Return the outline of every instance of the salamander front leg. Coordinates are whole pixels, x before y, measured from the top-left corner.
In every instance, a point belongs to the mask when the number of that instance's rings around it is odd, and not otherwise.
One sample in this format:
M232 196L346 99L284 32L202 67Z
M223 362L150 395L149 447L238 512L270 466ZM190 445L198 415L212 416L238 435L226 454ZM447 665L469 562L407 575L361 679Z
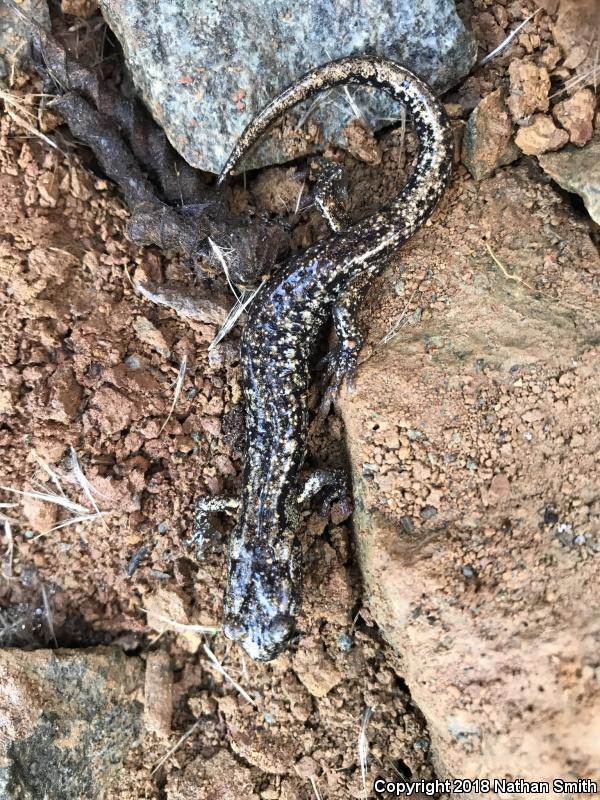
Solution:
M332 504L337 500L348 498L350 494L350 489L347 477L344 471L339 469L320 469L314 471L306 481L303 488L298 496L297 501L299 505L326 489L321 510L321 515L326 516L329 514Z
M202 559L206 539L210 537L213 532L213 528L210 521L210 514L221 512L225 512L229 513L239 507L240 503L239 498L217 497L198 497L195 503L195 511L192 530L192 535L188 541L189 546L195 546L197 557Z

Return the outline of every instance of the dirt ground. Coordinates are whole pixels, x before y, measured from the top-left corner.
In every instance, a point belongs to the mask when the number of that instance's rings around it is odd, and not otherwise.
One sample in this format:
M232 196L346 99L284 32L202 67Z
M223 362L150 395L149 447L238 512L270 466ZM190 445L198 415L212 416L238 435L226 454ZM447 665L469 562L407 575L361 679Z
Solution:
M434 778L428 729L407 688L399 658L383 638L364 603L353 549L351 520L338 505L327 520L314 508L303 515L307 581L300 641L292 651L271 664L254 664L221 636L171 625L219 626L221 615L228 519L223 517L200 559L188 543L195 496L239 492L243 456L243 415L237 347L239 327L211 354L207 349L218 328L180 318L173 310L148 303L135 288L135 281L195 287L194 265L173 254L135 246L124 235L127 212L111 184L81 163L77 149L57 151L3 112L0 129L0 480L5 521L2 559L0 644L17 647L115 645L152 663L157 687L172 685L172 692L146 691L147 729L110 796L118 799L149 798L259 797L269 800L362 797L363 792L358 750L361 729L369 745L369 782L379 773L407 779ZM365 196L375 206L394 194L408 170L415 143L411 133L393 130L375 141L360 131L348 134L361 161L346 153L330 151L349 168L351 207L358 211ZM292 243L300 250L325 232L315 209L294 216L299 187L298 166L266 169L232 190L235 208L259 208L297 222ZM447 97L459 141L467 115L481 99L506 82L510 63L524 56L556 47L551 32L552 15L539 14L507 51ZM461 8L486 53L536 7L524 2L490 4L482 0ZM403 310L398 303L401 263L377 282L365 317L372 313L378 340ZM345 430L336 412L311 434L310 464L346 464ZM521 158L501 170L485 199L487 217L500 227L505 223L506 198L519 184L514 171L538 167ZM443 204L433 223L441 246L429 268L460 245L447 227ZM410 313L428 321L443 301L423 284ZM38 81L17 73L10 91L35 112ZM457 165L449 203L472 191L473 178ZM547 259L544 274L532 276L538 288L556 290L558 265ZM584 265L573 262L560 278L561 296L568 297ZM206 646L247 693L245 698L213 667ZM509 412L516 418L529 412L528 397L514 393ZM48 503L8 490L50 493L72 502ZM153 766L192 728L191 734L154 773ZM469 442L454 445L457 459L469 459ZM560 199L583 215L579 201L565 194ZM175 391L182 361L186 363L182 385ZM78 464L92 489L82 488ZM511 225L528 225L527 219L512 218ZM432 503L416 505L415 516ZM371 346L364 357L378 358ZM459 490L452 503L462 504Z

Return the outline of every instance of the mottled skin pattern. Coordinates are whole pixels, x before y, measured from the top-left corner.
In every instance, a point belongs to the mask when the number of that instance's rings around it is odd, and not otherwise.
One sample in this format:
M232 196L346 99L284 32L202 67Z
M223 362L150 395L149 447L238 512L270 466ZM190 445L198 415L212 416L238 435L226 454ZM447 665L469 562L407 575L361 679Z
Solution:
M447 186L451 167L452 146L451 131L443 108L421 80L394 62L375 57L350 57L327 64L310 72L272 101L245 130L221 173L221 182L235 167L251 147L281 114L316 92L337 85L353 83L379 87L406 105L421 145L412 175L399 195L385 209L343 230L343 219L323 192L320 204L335 233L286 263L264 284L251 305L243 333L241 350L246 414L247 449L239 520L231 536L229 552L229 575L225 598L224 634L239 641L253 659L270 660L284 650L294 631L301 595L301 550L297 534L299 503L329 482L323 472L302 491L298 481L306 450L308 417L307 404L309 370L322 329L333 317L339 342L328 361L325 374L329 384L324 401L327 408L344 376L353 372L362 340L353 318L372 276L382 268L387 257L404 243L428 218ZM223 506L199 500L196 529L202 532L206 525L206 512Z

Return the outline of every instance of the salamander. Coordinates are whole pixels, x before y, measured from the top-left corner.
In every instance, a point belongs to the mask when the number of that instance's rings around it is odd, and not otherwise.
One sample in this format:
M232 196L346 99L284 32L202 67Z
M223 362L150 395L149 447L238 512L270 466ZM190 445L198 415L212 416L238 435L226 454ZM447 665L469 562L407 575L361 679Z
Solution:
M246 452L239 517L230 538L223 627L226 637L238 641L254 660L269 661L285 650L294 634L301 600L302 560L298 530L300 504L325 487L340 487L341 475L318 471L301 487L299 478L307 447L309 373L323 328L333 319L338 342L327 358L325 403L332 401L341 382L355 371L362 338L354 318L372 278L382 269L387 258L412 236L431 214L450 181L453 145L450 126L444 110L427 85L407 69L390 60L373 56L343 58L313 69L271 101L244 130L220 174L221 184L275 120L301 101L322 90L352 83L380 88L405 105L419 139L419 150L410 178L395 199L378 212L346 227L330 193L321 192L317 202L333 230L329 236L283 263L261 287L250 306L241 339L241 358L246 415ZM235 505L235 501L201 497L196 504L195 536L200 539L208 528L208 513Z

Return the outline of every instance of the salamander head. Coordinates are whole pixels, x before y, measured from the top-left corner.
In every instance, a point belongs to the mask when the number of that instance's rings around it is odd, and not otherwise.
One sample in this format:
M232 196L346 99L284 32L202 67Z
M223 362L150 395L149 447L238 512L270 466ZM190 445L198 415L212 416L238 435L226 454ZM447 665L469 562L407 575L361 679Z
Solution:
M227 637L239 642L253 660L269 661L281 654L286 648L295 631L295 619L298 603L290 562L277 560L271 547L255 548L251 558L243 557L231 561L228 587L225 599L225 611L224 632Z

